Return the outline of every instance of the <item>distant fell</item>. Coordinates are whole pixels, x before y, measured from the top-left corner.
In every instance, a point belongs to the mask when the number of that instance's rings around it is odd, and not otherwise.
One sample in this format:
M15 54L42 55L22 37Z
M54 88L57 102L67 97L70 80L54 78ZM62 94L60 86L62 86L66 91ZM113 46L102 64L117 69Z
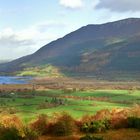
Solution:
M129 19L118 20L120 21L111 22L103 24L89 25L83 27L73 32L68 34L62 38L60 38L46 45L41 48L35 53L4 64L0 64L0 73L9 73L13 72L22 71L28 68L40 67L44 66L51 65L57 68L62 72L75 73L75 74L80 73L86 73L90 74L114 72L133 73L140 73L140 18L127 18Z

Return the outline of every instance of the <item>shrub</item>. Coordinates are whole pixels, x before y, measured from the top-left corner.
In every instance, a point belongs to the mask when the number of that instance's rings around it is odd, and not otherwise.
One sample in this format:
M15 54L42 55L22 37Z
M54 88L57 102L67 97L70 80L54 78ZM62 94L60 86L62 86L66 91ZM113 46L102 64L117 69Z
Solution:
M107 130L110 128L110 124L109 121L105 120L103 121L93 121L86 123L84 123L81 129L82 131L88 133L99 132Z
M98 137L87 135L79 139L82 140L103 140L103 138L102 137Z
M76 126L72 117L69 115L65 113L63 115L62 113L62 117L61 115L54 124L53 123L51 127L50 125L50 131L53 135L58 136L64 136L71 135L74 131L76 127Z
M0 117L0 122L4 127L8 127L9 128L14 127L20 129L22 126L22 122L17 116L3 115L1 116Z
M131 128L135 128L140 129L140 118L134 117L128 117L128 127Z
M37 120L38 121L36 121L33 123L31 125L32 130L33 130L40 134L41 135L45 135L47 132L47 116L45 115L40 115Z
M23 128L24 136L23 140L36 140L38 137L38 133L35 131L27 127L25 127Z
M127 118L119 117L115 116L117 117L115 117L110 120L111 122L111 128L115 129L124 128L128 128L128 122Z
M84 123L82 127L81 126L81 131L84 132L88 133L89 131L89 127L90 127L88 123Z
M19 134L19 131L14 127L8 128L7 126L7 128L3 126L0 126L0 140L21 140L21 138Z
M127 128L128 126L127 118L129 113L130 112L126 109L113 109L111 112L111 116L110 120L111 124L111 127L116 129L121 128Z
M102 122L105 126L105 129L108 130L111 128L111 124L110 120L106 120L106 119Z
M101 131L106 129L104 123L101 122L103 121L94 121L96 122L91 122L89 128L89 132L101 132Z

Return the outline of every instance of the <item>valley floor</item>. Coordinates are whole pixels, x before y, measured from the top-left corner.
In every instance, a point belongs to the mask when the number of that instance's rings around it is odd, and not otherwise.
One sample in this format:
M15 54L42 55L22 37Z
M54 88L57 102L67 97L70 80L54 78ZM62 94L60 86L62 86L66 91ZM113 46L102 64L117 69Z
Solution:
M119 116L125 115L126 111L136 110L139 114L140 96L140 82L110 82L89 80L75 79L61 79L57 78L53 79L44 79L35 79L33 83L25 85L0 85L0 115L2 118L5 114L11 117L13 115L17 116L26 124L28 124L42 114L46 114L50 120L54 114L60 113L64 111L69 113L74 119L78 120L84 116L89 115L94 115L102 110L106 111L107 110L111 111L111 114L116 112L116 116L121 115ZM99 133L93 133L94 136L103 137L103 140L140 140L140 132L136 129L122 129L112 130L108 130L110 131ZM55 137L43 136L38 139L41 140L79 140L84 134L77 134L73 136L63 137ZM125 126L120 128L126 128ZM134 126L130 128L135 128ZM138 110L135 108L138 107Z
M61 79L57 78L53 79L41 79L34 80L34 83L29 84L25 85L0 85L0 109L1 113L7 113L14 114L18 116L27 122L33 119L40 114L46 114L50 115L56 112L60 112L65 111L71 114L75 118L79 118L87 114L92 115L99 111L103 109L110 109L119 108L119 109L132 107L136 104L140 104L140 82L111 82L99 81L75 79Z

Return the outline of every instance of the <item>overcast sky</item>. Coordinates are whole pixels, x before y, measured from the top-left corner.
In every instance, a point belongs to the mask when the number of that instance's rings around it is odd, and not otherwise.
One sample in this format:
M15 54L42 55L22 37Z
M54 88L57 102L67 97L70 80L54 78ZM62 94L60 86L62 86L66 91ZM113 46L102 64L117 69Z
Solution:
M99 24L111 21L113 21L130 17L136 17L140 18L140 0L0 0L0 59L14 59L34 52L44 45L51 41L63 36L68 33L79 28L88 24Z

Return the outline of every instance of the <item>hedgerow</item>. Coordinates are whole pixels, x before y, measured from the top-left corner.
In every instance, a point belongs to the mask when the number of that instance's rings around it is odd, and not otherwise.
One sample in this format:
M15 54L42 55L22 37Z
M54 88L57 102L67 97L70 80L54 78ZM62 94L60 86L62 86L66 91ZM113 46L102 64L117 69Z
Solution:
M93 134L98 132L102 132L106 131L110 129L127 128L132 128L139 129L140 131L140 117L139 113L140 107L137 106L137 108L125 109L119 109L107 110L99 111L96 115L90 116L86 116L78 120L72 118L68 113L64 113L54 114L51 117L46 115L39 115L37 119L33 122L29 124L23 125L23 123L18 117L10 115L11 116L0 116L0 140L35 140L39 137L43 135L56 136L67 136L79 133L86 134ZM102 138L96 138L92 136L87 135L83 137L79 140L99 140Z

